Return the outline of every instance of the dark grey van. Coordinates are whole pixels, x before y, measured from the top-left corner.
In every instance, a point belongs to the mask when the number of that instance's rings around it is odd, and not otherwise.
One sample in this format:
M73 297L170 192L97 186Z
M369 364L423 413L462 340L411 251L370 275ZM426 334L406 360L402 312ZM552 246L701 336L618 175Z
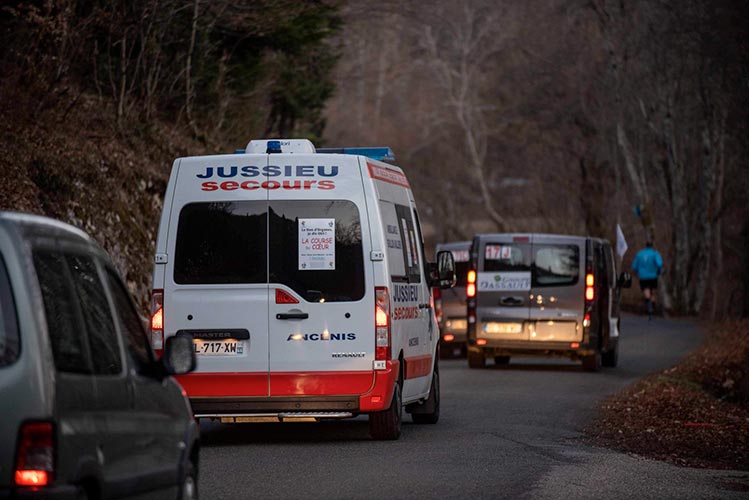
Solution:
M166 347L162 361L155 361L141 320L125 286L105 253L83 231L48 218L0 212L0 498L155 498L197 498L198 429L181 388L169 375L190 372L196 364L191 339L179 338Z
M470 253L471 241L458 241L460 242L441 243L436 246L436 253L443 251L450 251L453 256L457 280L455 287L445 289L433 288L435 308L440 328L441 342L441 352L443 356L451 356L465 355L467 323L466 316L466 300L465 289L467 276L470 266Z
M625 273L617 279L613 250L607 240L588 237L542 234L479 234L474 237L471 248L471 268L467 283L468 359L470 368L482 368L490 356L498 364L507 364L512 356L559 356L582 361L585 370L597 371L601 365L613 367L618 363L619 315L620 287L630 285L631 278Z

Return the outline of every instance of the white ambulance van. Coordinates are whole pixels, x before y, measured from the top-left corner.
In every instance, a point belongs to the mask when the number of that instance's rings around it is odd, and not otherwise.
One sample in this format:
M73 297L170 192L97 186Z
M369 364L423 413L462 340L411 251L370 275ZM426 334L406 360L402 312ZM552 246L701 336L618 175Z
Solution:
M368 414L373 439L398 439L403 407L417 423L436 423L439 416L438 331L429 287L455 285L454 260L449 252L438 255L438 264L427 263L413 194L403 170L381 160L393 160L389 148L359 148L316 151L310 140L254 140L234 154L175 159L167 189L157 242L153 280L152 343L157 351L171 335L190 335L198 358L198 370L179 379L189 396L196 418L214 418L226 422L329 419Z

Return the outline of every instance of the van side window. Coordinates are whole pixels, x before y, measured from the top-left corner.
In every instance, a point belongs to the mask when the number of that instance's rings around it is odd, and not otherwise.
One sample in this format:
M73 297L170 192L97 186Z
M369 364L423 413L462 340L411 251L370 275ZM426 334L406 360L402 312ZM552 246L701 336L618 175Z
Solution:
M361 221L358 208L353 202L345 200L279 200L270 202L269 213L269 282L282 284L291 288L308 302L330 302L357 301L364 297L365 281Z
M420 269L420 258L417 243L417 237L410 208L406 206L396 204L395 209L397 218L397 222L403 244L402 248L406 272L409 283L419 283L421 274Z
M106 268L107 278L116 310L116 320L121 331L127 343L128 350L132 358L139 369L148 366L152 361L151 352L149 346L141 320L135 310L129 295L121 281L114 271L108 268Z
M52 348L56 369L61 372L86 373L92 372L85 344L85 337L82 331L82 327L77 316L74 294L65 262L63 258L59 253L46 250L35 250L32 254L43 300L48 333Z
M12 292L9 278L4 260L0 254L0 367L11 364L17 359L20 351L20 342L14 298Z
M175 254L174 279L177 284L190 284L267 283L267 203L263 201L239 201L237 202L202 202L185 205L180 211Z
M580 254L578 245L549 244L545 245L533 245L534 257L532 279L532 286L536 287L551 286L570 286L576 284L579 278L580 261Z
M110 308L93 259L87 256L68 253L66 257L86 326L94 372L95 374L106 375L118 374L122 372L122 362L119 341L115 331Z

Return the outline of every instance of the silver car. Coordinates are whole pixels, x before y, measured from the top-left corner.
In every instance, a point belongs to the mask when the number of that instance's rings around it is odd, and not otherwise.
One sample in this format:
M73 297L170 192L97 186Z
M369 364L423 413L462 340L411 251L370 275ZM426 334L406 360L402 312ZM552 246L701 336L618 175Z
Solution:
M441 343L441 353L444 357L453 356L465 356L466 348L466 331L467 331L465 286L470 263L469 253L472 241L458 241L460 242L441 243L436 246L436 253L443 251L450 251L453 256L457 281L455 287L442 290L437 288L433 289L435 308L440 327Z
M618 344L620 327L619 308L620 288L630 286L631 278L625 272L617 278L614 256L609 241L597 238L544 234L479 234L474 237L471 248L471 267L467 282L468 360L470 368L483 368L487 358L494 358L495 364L507 364L512 356L559 356L581 361L585 370L596 371L603 365L612 367L618 364Z
M0 498L196 498L199 432L181 388L169 375L189 372L196 366L191 339L178 338L166 346L162 360L155 360L141 320L125 286L105 253L83 232L71 226L43 217L0 212Z

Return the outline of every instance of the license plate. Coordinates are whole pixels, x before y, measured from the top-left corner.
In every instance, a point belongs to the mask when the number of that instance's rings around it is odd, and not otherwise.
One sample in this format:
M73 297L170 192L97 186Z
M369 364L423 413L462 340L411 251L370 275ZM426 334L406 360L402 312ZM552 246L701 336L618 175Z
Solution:
M198 339L194 339L194 350L197 355L206 356L238 356L244 354L244 342L233 339L229 339L218 341L209 341Z
M446 324L446 328L450 330L457 331L465 331L467 328L467 319L454 319L452 320L447 320Z
M484 325L484 332L492 334L515 334L522 333L523 325L521 323L495 322L491 322Z

